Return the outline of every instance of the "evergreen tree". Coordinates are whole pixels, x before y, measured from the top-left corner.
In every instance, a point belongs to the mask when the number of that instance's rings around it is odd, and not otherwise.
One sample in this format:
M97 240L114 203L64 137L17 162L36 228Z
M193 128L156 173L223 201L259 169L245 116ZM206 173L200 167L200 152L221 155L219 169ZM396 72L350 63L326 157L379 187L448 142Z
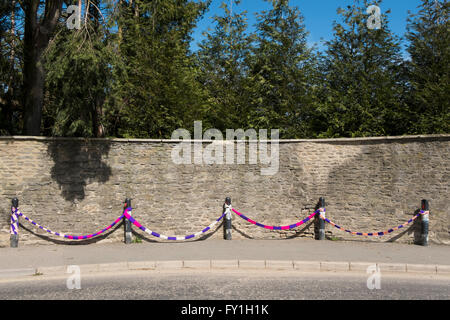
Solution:
M314 60L311 51L307 45L307 33L304 23L304 19L298 8L289 6L289 0L266 0L272 3L272 9L265 11L258 15L256 43L253 53L251 65L251 75L254 101L252 105L251 122L253 127L280 129L281 136L285 138L291 138L310 137L309 124L312 113L312 103L313 93L312 80L314 73Z
M409 16L407 38L410 42L408 49L410 56L408 79L410 88L408 101L414 112L414 125L412 133L422 133L426 134L437 133L450 133L450 127L450 36L449 9L450 5L448 1L422 0L419 13Z
M248 75L248 58L250 54L252 39L246 35L247 25L246 11L242 12L237 11L240 0L232 0L230 5L222 1L221 8L224 12L224 16L214 16L215 28L213 32L206 34L206 39L201 42L197 57L201 71L198 80L206 89L209 97L204 119L207 123L204 127L214 127L224 132L227 129L247 128L250 121L250 103Z
M196 80L198 72L189 48L193 29L206 8L206 3L189 0L137 0L133 1L121 1L117 20L119 28L119 49L123 62L125 73L115 86L115 94L118 110L111 116L116 118L117 134L124 137L155 138L170 138L171 134L175 129L192 125L195 119L202 110L205 98L202 87Z
M114 54L112 43L107 28L107 21L102 12L106 10L100 0L86 1L81 19L83 27L79 30L66 28L65 23L58 26L58 34L54 39L45 54L46 68L48 70L46 80L46 90L44 114L44 134L48 135L65 136L99 137L106 135L103 117L103 110L107 96L110 91L112 75L111 67L117 59Z
M355 0L353 5L338 11L342 18L342 23L334 23L334 38L326 43L327 47L326 54L322 68L324 79L321 106L318 111L323 122L321 136L326 137L341 137L395 135L405 133L409 127L408 114L402 99L404 89L401 64L402 60L399 41L397 37L393 35L389 29L387 17L388 11L381 16L381 29L368 29L366 10L373 2ZM381 6L381 1L375 1L376 6Z
M328 50L317 55L307 46L307 33L302 15L297 7L291 7L288 0L269 0L271 8L258 14L254 33L248 34L246 12L239 12L240 0L228 0L222 3L223 15L214 17L214 29L208 33L195 54L190 51L193 30L212 0L0 0L0 135L17 134L98 137L170 138L172 131L180 127L191 128L195 120L204 120L203 128L213 127L223 131L230 128L280 129L282 138L340 137L440 133L448 133L450 120L449 100L449 5L447 0L423 0L418 12L409 16L407 37L409 57L405 61L400 50L400 41L389 29L388 14L381 1L357 0L351 5L339 10L340 19L334 23L334 38L326 43ZM71 4L84 5L81 30L69 30L66 25L67 14L64 9ZM383 12L381 29L369 29L366 8L373 4L380 6Z

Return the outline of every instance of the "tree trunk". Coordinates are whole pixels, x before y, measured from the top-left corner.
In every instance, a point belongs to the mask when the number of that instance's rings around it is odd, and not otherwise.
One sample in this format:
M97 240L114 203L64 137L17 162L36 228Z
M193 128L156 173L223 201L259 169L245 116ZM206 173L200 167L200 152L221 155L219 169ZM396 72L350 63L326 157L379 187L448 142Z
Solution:
M77 17L78 21L78 25L81 26L81 22L82 8L82 0L78 0L79 14L78 19Z
M122 16L122 5L123 0L119 0L118 3L118 17L119 15L118 24L118 49L120 53L120 48L122 41L123 35L122 24L120 20L120 19Z
M102 106L104 102L104 98L103 100L102 97L97 97L95 100L94 104L94 108L92 116L93 132L95 138L100 138L104 137L105 134L103 125L101 121L103 117L103 113Z
M39 0L28 0L23 2L23 9L25 13L24 53L24 106L25 110L24 117L24 133L27 135L40 135L40 130L42 114L44 86L45 82L45 72L43 64L42 54L47 47L60 15L63 0L46 0L44 15L40 22L38 19Z

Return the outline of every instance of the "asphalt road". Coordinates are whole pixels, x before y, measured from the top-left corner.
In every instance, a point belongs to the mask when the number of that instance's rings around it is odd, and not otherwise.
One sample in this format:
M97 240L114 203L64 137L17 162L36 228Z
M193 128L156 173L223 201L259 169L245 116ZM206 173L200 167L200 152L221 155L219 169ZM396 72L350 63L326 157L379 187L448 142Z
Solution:
M318 299L339 300L398 300L450 300L450 277L433 275L421 276L381 274L380 289L368 289L367 282L369 275L363 274L277 272L224 272L220 273L204 272L177 272L179 273L138 271L133 273L83 275L80 279L80 289L68 290L67 285L67 277L57 277L35 276L19 281L12 279L0 281L0 300L44 299L49 300L100 300L104 299L157 300L302 300Z

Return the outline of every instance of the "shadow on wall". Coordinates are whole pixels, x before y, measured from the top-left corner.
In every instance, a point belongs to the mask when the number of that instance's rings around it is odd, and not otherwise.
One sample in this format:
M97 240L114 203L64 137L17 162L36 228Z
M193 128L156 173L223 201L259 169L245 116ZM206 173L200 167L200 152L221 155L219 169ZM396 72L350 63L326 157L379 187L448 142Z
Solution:
M98 141L72 139L55 139L48 143L48 153L54 161L54 165L51 170L51 178L58 183L61 193L65 200L73 202L77 200L83 200L85 197L85 188L87 184L94 182L104 183L109 180L112 173L111 169L107 164L102 161L103 155L108 155L110 148L110 142L106 140Z
M419 154L426 154L428 150L424 149L423 138L422 143L405 150L403 145L394 141L390 143L383 141L367 141L362 146L361 153L354 158L335 168L329 173L327 191L327 203L342 209L330 214L337 224L344 227L349 227L349 217L345 217L346 212L345 207L351 208L349 215L354 219L360 219L364 220L354 224L362 226L360 230L351 230L359 232L380 232L399 225L387 225L379 230L372 230L370 218L380 221L397 221L404 223L419 213L420 200L425 198L432 199L432 191L423 187L419 181L434 181L434 171L439 171L439 167L432 170L426 170L429 164L417 159ZM400 230L394 234L386 235L381 238L383 242L394 242L408 235L414 243L421 243L421 216L406 228ZM341 230L333 229L337 236L348 236ZM352 141L347 143L342 141L341 145L352 145L357 143ZM364 237L355 236L355 240L364 241ZM371 214L361 214L365 210ZM428 142L435 141L430 138ZM333 227L327 225L327 229ZM397 208L402 208L400 212Z

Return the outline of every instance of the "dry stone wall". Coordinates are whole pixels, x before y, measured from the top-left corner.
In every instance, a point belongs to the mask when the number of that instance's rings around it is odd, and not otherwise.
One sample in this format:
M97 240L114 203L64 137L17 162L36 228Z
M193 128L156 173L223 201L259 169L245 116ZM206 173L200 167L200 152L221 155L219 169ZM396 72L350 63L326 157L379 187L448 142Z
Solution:
M285 225L295 223L313 212L320 196L326 198L327 218L351 230L364 232L383 231L409 220L420 205L421 199L429 199L431 208L430 227L430 242L450 245L450 210L449 206L450 166L450 135L354 139L310 140L282 140L279 144L279 169L277 174L270 176L261 175L262 164L175 164L171 157L172 149L178 146L178 142L155 140L41 138L37 137L0 137L0 246L9 246L9 212L12 197L19 197L21 211L35 221L55 231L77 235L96 232L120 216L125 198L132 197L133 216L150 229L166 235L188 235L201 230L221 215L224 198L230 195L234 208L256 221L269 225ZM233 214L233 239L274 239L314 237L314 221L290 231L272 231L256 227ZM415 222L412 226L383 237L356 237L326 224L326 238L365 241L394 241L411 244L417 235L419 224ZM71 243L50 235L21 220L20 245L40 243ZM120 225L98 239L88 241L94 243L123 241L123 227ZM222 224L204 238L222 239L224 234ZM135 229L135 235L149 241L162 241ZM203 143L203 149L210 144Z

